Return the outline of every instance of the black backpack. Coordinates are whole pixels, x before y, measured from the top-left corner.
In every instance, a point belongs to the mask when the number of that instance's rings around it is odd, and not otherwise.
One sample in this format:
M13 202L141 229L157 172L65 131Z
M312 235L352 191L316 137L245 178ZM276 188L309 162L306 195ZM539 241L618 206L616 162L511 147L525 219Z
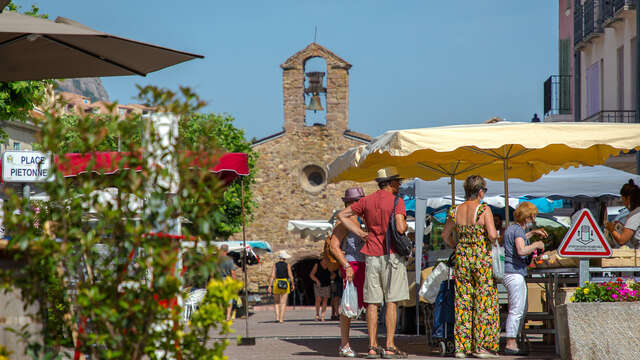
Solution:
M396 196L395 198L394 205L389 221L388 230L387 228L386 237L387 253L391 254L390 253L390 243L393 247L393 248L397 254L404 257L408 257L412 254L413 246L412 241L404 234L397 231L395 216L395 210L400 197Z

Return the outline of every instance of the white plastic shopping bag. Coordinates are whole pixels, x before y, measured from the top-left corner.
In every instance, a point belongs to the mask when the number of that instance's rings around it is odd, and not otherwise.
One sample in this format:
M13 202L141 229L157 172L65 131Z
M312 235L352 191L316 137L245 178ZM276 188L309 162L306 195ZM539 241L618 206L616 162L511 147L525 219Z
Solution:
M505 254L504 247L500 246L497 240L492 246L492 255L493 271L493 275L495 279L500 281L504 279L505 265Z
M347 281L344 289L340 306L339 313L349 318L355 318L359 315L357 291L352 281Z
M443 281L448 279L450 269L443 261L437 265L425 280L421 286L419 293L419 296L423 298L430 303L434 303L440 289L440 285Z

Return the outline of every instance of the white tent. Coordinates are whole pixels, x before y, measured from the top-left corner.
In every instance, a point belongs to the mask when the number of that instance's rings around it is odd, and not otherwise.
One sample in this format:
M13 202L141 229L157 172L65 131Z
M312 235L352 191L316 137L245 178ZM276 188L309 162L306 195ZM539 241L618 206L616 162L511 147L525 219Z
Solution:
M546 197L551 199L574 198L595 198L618 197L620 188L632 178L636 184L640 184L640 175L636 175L619 170L604 166L571 168L558 170L545 175L540 179L534 182L527 182L517 179L509 179L509 198L517 198L525 196L538 197ZM450 200L451 187L449 178L442 178L434 181L425 181L418 179L407 181L401 187L400 193L425 199L438 198L448 195ZM487 181L487 198L499 195L503 197L503 181ZM464 194L463 181L456 181L456 194ZM419 195L415 187L419 183L423 183L419 187Z
M323 220L289 220L287 224L287 231L297 234L302 238L309 236L316 241L323 240L331 234L333 230L333 225L331 222ZM415 221L407 221L408 228L408 232L415 232Z

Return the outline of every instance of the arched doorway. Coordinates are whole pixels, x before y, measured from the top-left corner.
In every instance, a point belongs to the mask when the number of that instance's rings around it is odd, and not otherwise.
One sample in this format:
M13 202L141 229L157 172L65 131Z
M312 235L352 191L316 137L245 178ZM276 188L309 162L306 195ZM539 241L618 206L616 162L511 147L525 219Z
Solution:
M295 305L315 305L315 298L313 286L313 282L309 276L315 263L320 259L317 255L310 255L299 259L293 263L292 268L293 275L296 283L295 294L296 298L295 301ZM289 305L293 305L294 297L289 297L288 301Z

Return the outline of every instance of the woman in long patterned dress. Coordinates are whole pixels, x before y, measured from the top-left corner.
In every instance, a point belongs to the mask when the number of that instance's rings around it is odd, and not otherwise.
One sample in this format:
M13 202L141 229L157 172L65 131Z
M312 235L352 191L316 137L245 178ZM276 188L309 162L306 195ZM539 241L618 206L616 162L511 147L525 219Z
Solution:
M471 354L479 358L498 358L496 354L499 349L499 313L497 289L493 277L491 243L498 237L490 208L481 202L487 190L485 181L481 176L471 175L464 181L466 201L458 206L454 206L450 209L442 235L445 242L451 247L455 247L456 261L454 276L456 281L455 316L455 358L463 358Z

